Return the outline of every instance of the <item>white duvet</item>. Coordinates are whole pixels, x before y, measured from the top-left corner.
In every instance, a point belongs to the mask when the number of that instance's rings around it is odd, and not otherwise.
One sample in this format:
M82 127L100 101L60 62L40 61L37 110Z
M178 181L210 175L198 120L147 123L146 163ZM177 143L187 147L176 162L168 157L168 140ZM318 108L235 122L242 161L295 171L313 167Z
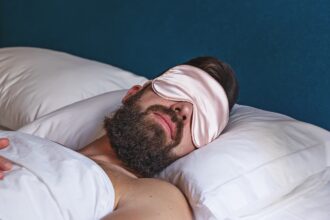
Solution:
M10 140L10 146L0 151L0 155L12 160L15 164L11 172L6 173L4 180L0 181L0 220L16 220L20 219L33 220L55 220L70 219L85 220L99 219L111 211L114 203L114 193L111 182L101 168L91 160L71 150L65 148L55 143L33 136L16 132L0 131L0 137L8 137Z

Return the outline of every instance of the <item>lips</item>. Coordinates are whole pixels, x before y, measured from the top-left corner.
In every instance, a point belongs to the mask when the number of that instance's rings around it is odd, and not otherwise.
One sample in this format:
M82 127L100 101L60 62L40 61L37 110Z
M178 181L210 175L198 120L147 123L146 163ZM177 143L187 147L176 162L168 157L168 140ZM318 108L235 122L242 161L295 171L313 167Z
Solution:
M176 126L175 125L172 121L170 117L166 115L159 112L154 112L154 113L158 120L168 132L171 137L172 141L174 139L175 135L175 130Z

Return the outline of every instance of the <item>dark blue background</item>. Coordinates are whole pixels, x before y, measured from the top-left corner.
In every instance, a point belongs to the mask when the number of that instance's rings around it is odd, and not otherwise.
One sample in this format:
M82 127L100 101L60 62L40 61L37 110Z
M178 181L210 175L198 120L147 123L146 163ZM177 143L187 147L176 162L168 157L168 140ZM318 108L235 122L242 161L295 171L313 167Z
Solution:
M330 71L330 0L278 0L274 1L256 0L245 1L231 0L168 0L164 1L140 0L123 1L119 0L98 0L94 1L76 0L0 0L0 46L34 46L59 50L108 63L151 78L167 68L196 56L205 55L212 55L229 62L236 71L241 87L239 103L283 113L308 122L330 129L330 106L329 101Z

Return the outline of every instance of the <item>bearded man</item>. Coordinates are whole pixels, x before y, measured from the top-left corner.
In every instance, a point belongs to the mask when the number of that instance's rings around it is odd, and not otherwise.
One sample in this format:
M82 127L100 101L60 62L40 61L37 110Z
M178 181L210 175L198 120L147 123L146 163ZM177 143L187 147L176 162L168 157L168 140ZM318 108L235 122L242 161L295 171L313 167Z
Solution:
M101 194L105 197L108 205L104 206L103 211L96 214L90 215L88 208L82 208L85 217L90 216L94 218L119 219L192 219L193 215L184 195L174 186L168 183L152 177L177 159L209 143L219 136L227 124L230 111L238 98L238 85L233 71L228 65L212 57L199 57L169 69L156 78L142 86L138 85L133 86L122 99L123 106L110 117L105 119L104 126L107 134L79 151L85 157L77 156L75 152L64 151L61 147L54 147L54 153L57 159L65 161L73 157L85 164L91 164L95 172L91 174L86 167L86 175L99 175L94 178L103 183L90 187L93 192ZM34 166L25 165L23 161L19 163L14 159L21 157L17 142L9 144L9 140L5 138L0 138L0 148L11 147L18 150L10 152L15 155L10 158L10 153L0 156L0 177L4 179L1 183L6 181L14 171L10 171L15 164L19 164L27 169ZM60 212L59 216L71 216L74 220L76 211L67 210L68 215ZM99 193L102 184L110 190ZM61 206L61 198L55 198L57 206ZM65 173L65 169L61 166L57 171ZM74 174L67 173L71 178L75 179ZM15 198L13 198L6 202L15 202ZM74 207L85 207L79 203ZM94 162L99 166L93 166L90 160ZM59 195L54 191L52 197ZM91 201L91 206L97 206ZM29 161L34 160L32 155ZM47 187L52 192L53 188ZM19 172L16 176L22 175ZM0 219L5 218L0 215ZM45 168L48 164L44 163Z

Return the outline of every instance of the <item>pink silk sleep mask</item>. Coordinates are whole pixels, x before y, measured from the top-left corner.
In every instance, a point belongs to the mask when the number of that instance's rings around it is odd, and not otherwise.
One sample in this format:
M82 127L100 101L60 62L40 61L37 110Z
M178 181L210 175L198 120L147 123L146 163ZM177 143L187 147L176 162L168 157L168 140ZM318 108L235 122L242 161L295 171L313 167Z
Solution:
M188 65L180 65L170 69L160 76L152 80L152 88L156 94L166 99L174 101L184 101L192 103L193 107L192 120L192 139L195 146L199 148L209 143L218 137L228 123L229 115L228 99L222 86L210 75L201 69Z

